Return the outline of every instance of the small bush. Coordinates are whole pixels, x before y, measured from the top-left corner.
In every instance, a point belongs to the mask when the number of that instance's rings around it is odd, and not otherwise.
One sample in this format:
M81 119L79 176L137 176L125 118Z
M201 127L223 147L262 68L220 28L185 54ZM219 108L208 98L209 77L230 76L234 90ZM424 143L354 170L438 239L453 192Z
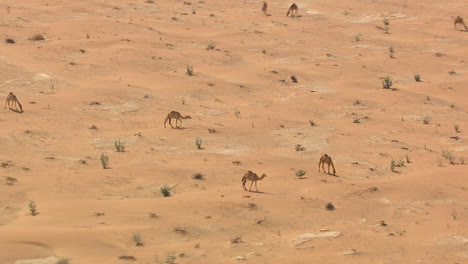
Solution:
M10 38L6 38L5 41L6 43L11 44L15 44L15 41L14 40Z
M209 128L208 131L210 133L215 134L219 132L215 129L213 129Z
M331 203L327 203L325 206L325 210L332 211L336 210L335 209L334 205Z
M133 233L132 235L132 239L135 245L136 246L140 247L144 245L143 244L141 237L139 233Z
M360 100L356 99L353 103L353 105L359 105L361 103Z
M300 144L296 144L295 146L295 150L298 151L305 151L305 148Z
M109 156L108 156L104 153L102 153L100 159L103 169L107 169L108 167L109 160Z
M393 59L394 57L395 59L394 55L394 51L393 47L390 47L389 50L389 57Z
M421 78L420 74L416 74L413 76L416 82L421 82Z
M45 40L44 36L41 34L37 34L32 37L28 39L30 40L35 41L41 41Z
M397 167L397 164L395 160L391 160L390 165L391 171L394 172L395 172L395 167Z
M451 75L455 75L457 73L453 70L450 70L448 73Z
M160 188L160 191L164 197L170 197L171 195L171 188L167 186L164 186Z
M55 264L69 264L70 259L65 257L62 257L56 261Z
M240 112L236 107L234 110L234 114L238 119L240 116Z
M455 164L455 156L454 156L452 151L443 151L442 153L442 157L443 157L447 160L448 160L451 165Z
M309 122L312 127L315 126L317 125L313 122L315 121L309 120Z
M34 201L30 201L29 205L29 209L31 214L32 215L34 216L38 214L36 204Z
M358 42L360 41L360 37L363 35L359 34L355 34L354 37L355 41Z
M196 137L195 141L197 148L198 149L202 149L202 139L200 137Z
M297 170L296 169L295 174L297 178L302 179L306 173L306 170L300 169L301 170Z
M389 27L390 26L386 25L384 27L384 33L386 34L390 34L389 31Z
M386 18L383 19L383 23L386 27L387 26L390 24L390 21Z
M115 148L117 152L125 152L125 142L120 141L120 139L119 139L115 141L114 144Z
M212 50L216 48L216 44L213 42L211 42L207 45L206 50Z
M174 252L169 252L171 253L167 253L169 254L167 255L165 263L170 264L174 264L176 259L176 256Z
M388 76L387 77L386 76L382 82L383 88L386 89L391 89L391 88L393 84L393 83L392 79Z
M192 76L194 75L193 70L194 70L194 66L192 65L187 65L186 68L186 73L188 76Z
M205 179L203 174L201 173L197 173L193 175L192 178L192 179L197 180L203 180Z
M432 118L429 116L427 115L423 117L423 124L429 124Z
M458 124L454 124L454 130L458 133L460 133L461 132L460 127L460 125Z

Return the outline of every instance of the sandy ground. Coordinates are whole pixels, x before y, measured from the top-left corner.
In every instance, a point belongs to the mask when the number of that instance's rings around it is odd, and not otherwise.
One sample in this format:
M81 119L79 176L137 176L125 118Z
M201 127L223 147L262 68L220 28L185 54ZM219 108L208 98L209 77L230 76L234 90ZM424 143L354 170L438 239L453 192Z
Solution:
M16 1L1 1L0 97L5 99L9 92L15 93L23 106L23 113L2 109L0 116L0 264L52 264L62 257L69 258L69 263L382 263L468 263L468 187L463 156L468 158L465 136L468 128L467 89L468 32L453 29L453 20L458 14L468 19L467 1L356 1L319 0L298 2L299 17L285 17L290 1L268 1L268 17L261 13L261 1L185 1L58 0ZM241 176L248 170L269 175L257 184L260 192L245 192L240 185ZM318 159L324 152L333 157L337 172L335 177L318 171ZM166 116L172 109L190 117L177 129L162 126ZM109 169L103 169L99 158L103 152L109 157ZM382 89L382 80L388 75L393 81L392 89ZM116 152L114 144L117 139L125 143L125 152ZM162 197L160 187L171 187L171 197ZM30 215L29 201L36 203L38 215ZM142 245L136 247L132 235L140 234ZM41 33L46 40L32 41L30 37ZM405 164L391 171L391 160ZM295 171L305 169L304 179L297 179ZM193 76L186 75L186 65L193 65ZM191 179L195 173L203 173L205 180ZM202 139L202 150L195 146L195 137ZM326 203L333 203L335 211L324 210ZM422 82L416 82L413 75L420 74ZM390 46L394 51L394 58L390 58ZM387 30L382 20L390 21ZM4 42L10 37L16 44Z

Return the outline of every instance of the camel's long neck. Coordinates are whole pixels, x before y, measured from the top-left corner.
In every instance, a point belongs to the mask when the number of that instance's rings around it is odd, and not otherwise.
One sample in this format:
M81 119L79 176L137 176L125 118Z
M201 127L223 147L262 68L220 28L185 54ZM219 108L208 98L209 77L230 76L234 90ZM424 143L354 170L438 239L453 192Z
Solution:
M263 175L257 179L262 180L265 176L266 175Z
M189 119L191 117L189 116L184 116L186 117L181 117L181 119Z

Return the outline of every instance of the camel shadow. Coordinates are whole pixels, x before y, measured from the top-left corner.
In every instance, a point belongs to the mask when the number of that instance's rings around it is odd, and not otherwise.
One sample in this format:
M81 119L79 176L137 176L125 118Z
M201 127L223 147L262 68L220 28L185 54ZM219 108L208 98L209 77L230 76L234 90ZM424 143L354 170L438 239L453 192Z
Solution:
M262 194L271 195L275 195L275 194L267 192L257 191L251 191L247 190L247 192L254 193Z
M9 108L10 111L21 114L25 111L20 111L16 109Z

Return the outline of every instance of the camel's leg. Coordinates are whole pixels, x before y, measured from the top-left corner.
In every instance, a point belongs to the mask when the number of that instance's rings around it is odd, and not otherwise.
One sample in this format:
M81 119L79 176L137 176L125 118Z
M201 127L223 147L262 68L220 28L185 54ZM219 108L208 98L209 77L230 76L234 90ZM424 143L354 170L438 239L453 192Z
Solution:
M325 173L325 167L324 169L325 162L322 162L322 168Z
M179 119L180 122L179 127L180 128L181 128L182 120L183 119Z
M330 163L333 169L333 175L337 174L336 173L336 171L333 163L331 159L330 162Z
M257 182L258 181L255 181L256 192L257 191L258 193Z
M251 188L254 182L253 180L249 189L250 192L251 190Z
M169 118L169 124L170 124L172 128L174 128L171 122L171 120L173 119Z
M8 96L5 102L5 108L7 108L7 104L9 100Z
M321 160L321 158L319 161L319 166L318 164L319 173L320 171Z

